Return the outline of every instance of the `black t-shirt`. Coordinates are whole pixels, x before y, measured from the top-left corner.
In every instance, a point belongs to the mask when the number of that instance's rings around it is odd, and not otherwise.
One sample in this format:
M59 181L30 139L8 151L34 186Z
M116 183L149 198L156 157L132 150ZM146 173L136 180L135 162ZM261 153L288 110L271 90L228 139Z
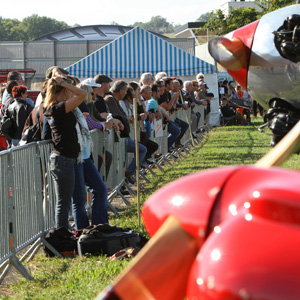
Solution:
M78 143L77 133L75 128L77 121L75 116L73 112L65 113L65 102L55 103L51 106L45 110L44 114L47 119L51 127L52 139L54 146L53 152L63 156L73 158L77 158L80 150L80 147Z
M104 113L102 112L108 113L109 111L106 105L104 98L101 96L97 95L95 100L93 101L95 106L99 113Z
M165 91L164 94L162 94L158 100L158 104L160 105L165 102L168 103L171 99L171 94L169 92Z
M223 117L231 117L235 115L235 110L231 109L228 105L221 105L220 108L223 115Z

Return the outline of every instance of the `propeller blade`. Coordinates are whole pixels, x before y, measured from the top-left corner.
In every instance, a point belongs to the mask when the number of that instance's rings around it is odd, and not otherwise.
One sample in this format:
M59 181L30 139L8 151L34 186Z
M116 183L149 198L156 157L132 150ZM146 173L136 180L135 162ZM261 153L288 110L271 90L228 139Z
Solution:
M178 220L173 216L169 216L165 222L124 271L121 273L112 286L99 295L95 300L114 300L118 299L125 300L150 300L159 299L170 300L183 299L186 293L186 289L189 271L197 254L198 250L196 238L188 234L181 226Z
M242 41L236 38L232 40L224 37L218 37L209 41L208 48L209 52L214 59L221 65L225 68L233 71L237 71L241 69L246 66L246 55L245 46Z

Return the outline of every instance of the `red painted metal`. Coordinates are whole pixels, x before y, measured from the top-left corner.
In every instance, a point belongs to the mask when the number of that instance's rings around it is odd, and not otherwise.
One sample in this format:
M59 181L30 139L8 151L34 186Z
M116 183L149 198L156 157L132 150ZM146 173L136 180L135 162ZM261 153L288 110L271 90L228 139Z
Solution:
M247 77L249 64L250 60L251 50L255 33L259 20L256 21L251 23L234 31L233 34L232 39L236 38L243 42L245 46L245 51L247 59L247 66L237 71L232 71L228 69L227 72L245 89L247 89Z
M152 236L169 215L175 215L181 223L183 228L199 240L199 252L189 273L189 279L187 289L187 299L274 299L298 299L300 294L300 262L299 258L300 236L300 172L276 168L262 169L249 166L244 167L230 167L214 169L190 175L175 181L159 190L146 201L143 211L143 218L147 229Z

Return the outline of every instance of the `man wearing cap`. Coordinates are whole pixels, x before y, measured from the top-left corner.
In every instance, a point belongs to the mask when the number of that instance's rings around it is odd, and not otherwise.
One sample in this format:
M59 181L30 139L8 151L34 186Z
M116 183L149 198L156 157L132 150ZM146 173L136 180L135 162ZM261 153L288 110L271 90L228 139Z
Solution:
M102 122L106 120L106 117L102 117L97 108L96 107L95 102L94 102L97 96L98 87L99 88L101 88L101 84L96 83L93 78L87 78L81 82L81 84L85 84L90 86L92 88L93 92L91 93L92 95L92 101L89 103L87 103L88 108L89 106L90 111L90 115L98 121Z
M184 87L182 90L182 92L186 101L188 101L191 105L191 130L192 132L196 132L200 130L198 130L198 126L200 119L201 115L200 112L195 112L194 109L195 105L204 105L206 104L204 100L197 100L194 95L193 89L193 85L192 81L185 81L183 85Z
M109 92L110 88L110 84L112 81L112 79L107 76L102 74L99 74L94 77L95 84L96 83L102 85L99 87L97 87L97 92L95 100L93 100L95 105L101 116L102 117L106 119L106 118L108 114L109 110L104 100L104 96Z
M226 97L222 97L221 100L220 110L221 110L223 117L232 117L234 116L237 123L240 124L244 125L248 125L248 121L238 112L232 107L229 106L229 101Z
M45 76L46 80L47 80L53 77L51 76L55 76L66 77L69 73L69 72L58 66L52 66L46 70ZM41 93L40 93L37 98L35 103L35 107L39 106L42 102L43 101Z
M86 84L92 87L93 91L92 96L92 100L95 100L96 98L97 93L97 89L101 87L101 84L96 83L94 79L92 78L88 78L86 79L81 82L82 84Z
M189 104L185 103L183 98L180 92L180 84L178 80L173 80L173 84L172 88L169 92L171 95L172 98L177 92L178 94L177 102L175 104L177 109L183 108L185 110L189 108ZM187 130L188 130L189 126L189 124L181 119L177 117L176 116L175 122L178 127L180 127L181 131L181 132L176 141L175 142L175 146L176 148L180 148L184 145L181 144L181 139L184 135Z
M147 152L145 157L145 161L149 164L150 162L147 160L150 159L152 155L158 148L158 144L151 140L150 141L151 135L151 124L153 121L155 117L161 118L161 114L157 110L157 102L153 99L154 102L151 102L152 96L152 89L150 85L147 85L142 87L141 91L141 95L145 103L146 101L148 105L145 105L147 112L148 116L146 120L144 122L145 131L141 130L140 139L142 144L147 148Z
M204 77L203 73L198 73L196 77L196 79L199 83L204 81Z
M120 100L123 100L126 94L128 86L126 82L119 80L113 83L113 85L110 90L111 94L104 99L108 107L110 112L115 116L115 114L122 116L122 122L124 122L125 129L128 128L128 132L120 135L126 139L126 151L130 153L135 153L135 141L129 137L130 129L129 121L127 118L126 114L121 107L119 103ZM130 183L134 183L135 181L132 176L136 170L136 159L134 154L134 157L128 166L125 171L125 176ZM147 152L147 148L138 142L139 154L139 166L141 166L144 161Z

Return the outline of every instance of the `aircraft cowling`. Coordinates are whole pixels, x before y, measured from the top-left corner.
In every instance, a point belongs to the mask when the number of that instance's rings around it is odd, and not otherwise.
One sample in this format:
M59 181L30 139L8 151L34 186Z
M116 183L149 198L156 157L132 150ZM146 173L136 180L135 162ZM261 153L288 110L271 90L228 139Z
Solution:
M187 289L187 299L294 299L298 299L300 292L300 278L298 252L300 245L300 176L299 172L276 168L264 169L246 166L248 167L229 167L205 171L187 176L162 188L152 195L146 202L143 211L144 224L152 236L169 215L175 215L185 230L198 238L199 251L189 274Z

